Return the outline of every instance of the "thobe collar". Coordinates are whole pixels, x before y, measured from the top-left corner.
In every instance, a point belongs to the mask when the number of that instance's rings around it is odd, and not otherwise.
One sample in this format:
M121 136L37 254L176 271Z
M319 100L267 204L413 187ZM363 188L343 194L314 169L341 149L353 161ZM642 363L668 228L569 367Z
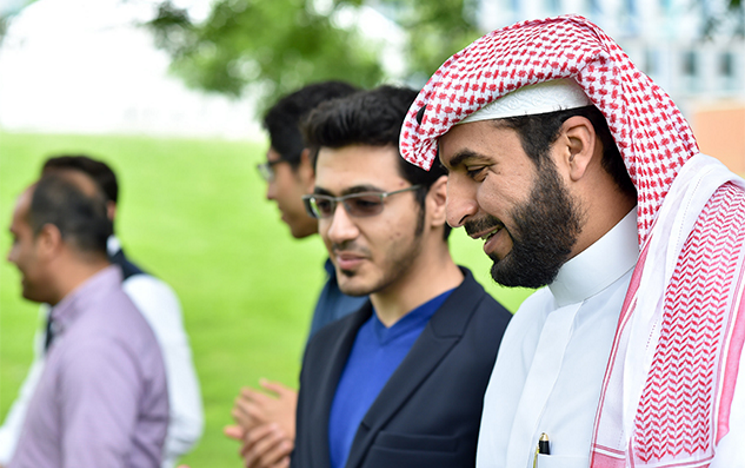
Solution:
M50 314L52 322L51 326L55 337L61 335L78 317L81 313L87 309L88 304L95 302L104 294L108 294L108 291L113 287L121 284L122 278L121 270L116 265L110 265L92 276L70 293L61 301L51 309Z
M597 241L582 252L565 263L559 271L555 280L548 286L555 299L557 306L561 307L574 303L581 302L605 289L634 267L639 255L636 208L635 206L623 219Z

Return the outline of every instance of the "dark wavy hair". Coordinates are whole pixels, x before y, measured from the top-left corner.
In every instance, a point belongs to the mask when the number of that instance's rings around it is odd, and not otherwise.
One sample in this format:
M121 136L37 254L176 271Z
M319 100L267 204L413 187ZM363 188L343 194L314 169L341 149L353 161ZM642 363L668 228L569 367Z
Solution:
M369 91L363 91L346 97L325 102L310 113L301 128L307 145L311 150L315 167L318 152L321 147L340 148L351 145L392 146L397 149L402 125L407 112L418 93L412 89L385 85ZM421 222L423 227L424 206L426 197L433 183L448 172L437 161L429 171L424 170L398 157L398 169L401 176L413 185L422 185L416 192L416 198L421 208ZM446 240L449 235L450 227L446 224L444 236Z
M327 81L308 85L280 99L266 114L262 124L269 134L271 146L280 154L282 160L289 162L293 168L297 168L300 161L301 154L305 146L299 126L303 118L319 104L330 99L346 96L359 90L348 83L338 81Z

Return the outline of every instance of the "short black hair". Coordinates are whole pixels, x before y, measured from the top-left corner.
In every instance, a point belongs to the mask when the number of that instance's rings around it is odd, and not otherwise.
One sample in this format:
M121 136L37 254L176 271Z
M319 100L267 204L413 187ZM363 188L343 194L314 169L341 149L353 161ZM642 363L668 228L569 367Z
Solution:
M28 222L34 234L38 235L44 225L51 224L57 227L63 239L77 248L80 252L106 255L107 240L113 231L112 223L107 216L106 199L95 181L91 180L91 185L95 187L95 191L92 195L86 194L80 184L63 171L54 171L42 176L35 186L28 214Z
M554 112L498 119L496 125L505 126L513 129L518 133L523 149L539 169L548 156L550 147L558 138L561 127L566 120L574 116L583 116L591 122L603 146L602 166L611 176L622 193L636 198L637 192L629 175L614 139L609 129L606 119L597 107L591 105L578 108Z
M369 91L363 91L349 96L328 101L320 105L310 113L301 127L307 144L311 150L314 162L321 147L340 148L352 145L392 146L398 150L399 137L404 119L418 92L412 89L385 85ZM442 176L447 174L445 168L437 162L427 171L407 162L399 156L398 161L398 169L401 176L413 185L419 185L423 187L416 191L416 198L423 211L426 197L432 185ZM445 225L445 240L449 235L450 227Z
M359 90L353 86L341 81L328 81L308 85L282 98L268 111L263 120L263 125L269 134L271 147L280 154L282 160L289 162L294 169L299 165L302 152L306 148L299 126L301 121L311 111L322 102L339 97L344 97Z
M42 175L51 170L58 169L62 170L69 169L82 171L92 178L99 186L109 201L118 202L119 187L115 173L107 164L102 161L94 159L86 155L70 155L66 154L62 155L53 156L47 159L42 168Z

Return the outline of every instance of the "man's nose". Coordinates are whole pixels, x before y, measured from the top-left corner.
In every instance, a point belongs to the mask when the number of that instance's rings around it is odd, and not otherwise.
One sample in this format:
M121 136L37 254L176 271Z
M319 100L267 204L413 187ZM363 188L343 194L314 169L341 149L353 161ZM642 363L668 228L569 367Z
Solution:
M266 199L269 200L275 200L276 198L276 185L273 180L269 182L267 182L266 195Z
M462 226L469 217L473 216L480 210L476 198L476 187L463 180L463 177L453 174L448 177L447 188L446 211L446 218L449 225L455 228Z
M359 230L356 224L348 214L342 203L338 203L335 208L331 217L323 221L329 223L326 235L331 242L339 244L349 240L355 239L359 234Z

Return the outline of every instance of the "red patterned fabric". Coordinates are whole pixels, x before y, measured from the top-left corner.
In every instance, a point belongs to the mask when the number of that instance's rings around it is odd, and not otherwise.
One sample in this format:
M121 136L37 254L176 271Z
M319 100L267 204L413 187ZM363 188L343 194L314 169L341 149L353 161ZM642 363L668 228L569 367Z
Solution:
M639 194L639 237L642 244L657 210L680 166L699 150L690 127L667 94L632 64L622 49L598 27L580 16L568 15L552 19L528 21L487 34L446 61L435 73L419 94L403 125L400 142L401 155L408 161L426 169L430 168L437 151L437 139L454 125L483 106L520 87L559 78L574 78L605 116ZM417 123L416 114L426 105L421 124Z
M718 440L716 426L717 377L724 366L722 349L726 344L728 323L738 281L738 266L742 261L745 232L745 191L729 183L722 186L707 203L685 244L666 293L661 332L654 358L645 386L634 423L633 452L637 462L646 463L672 460L682 454L688 456L700 454L703 459L712 454L714 446Z
M625 53L599 28L579 15L524 22L489 33L446 61L423 88L406 117L400 139L401 154L408 161L428 170L436 156L438 138L467 116L519 87L560 78L574 79L605 117L638 193L638 232L641 254L623 306L604 381L593 433L591 466L597 468L652 466L709 466L719 442L729 431L729 418L745 335L745 228L745 182L708 157L700 155L690 127L667 94L632 64Z

